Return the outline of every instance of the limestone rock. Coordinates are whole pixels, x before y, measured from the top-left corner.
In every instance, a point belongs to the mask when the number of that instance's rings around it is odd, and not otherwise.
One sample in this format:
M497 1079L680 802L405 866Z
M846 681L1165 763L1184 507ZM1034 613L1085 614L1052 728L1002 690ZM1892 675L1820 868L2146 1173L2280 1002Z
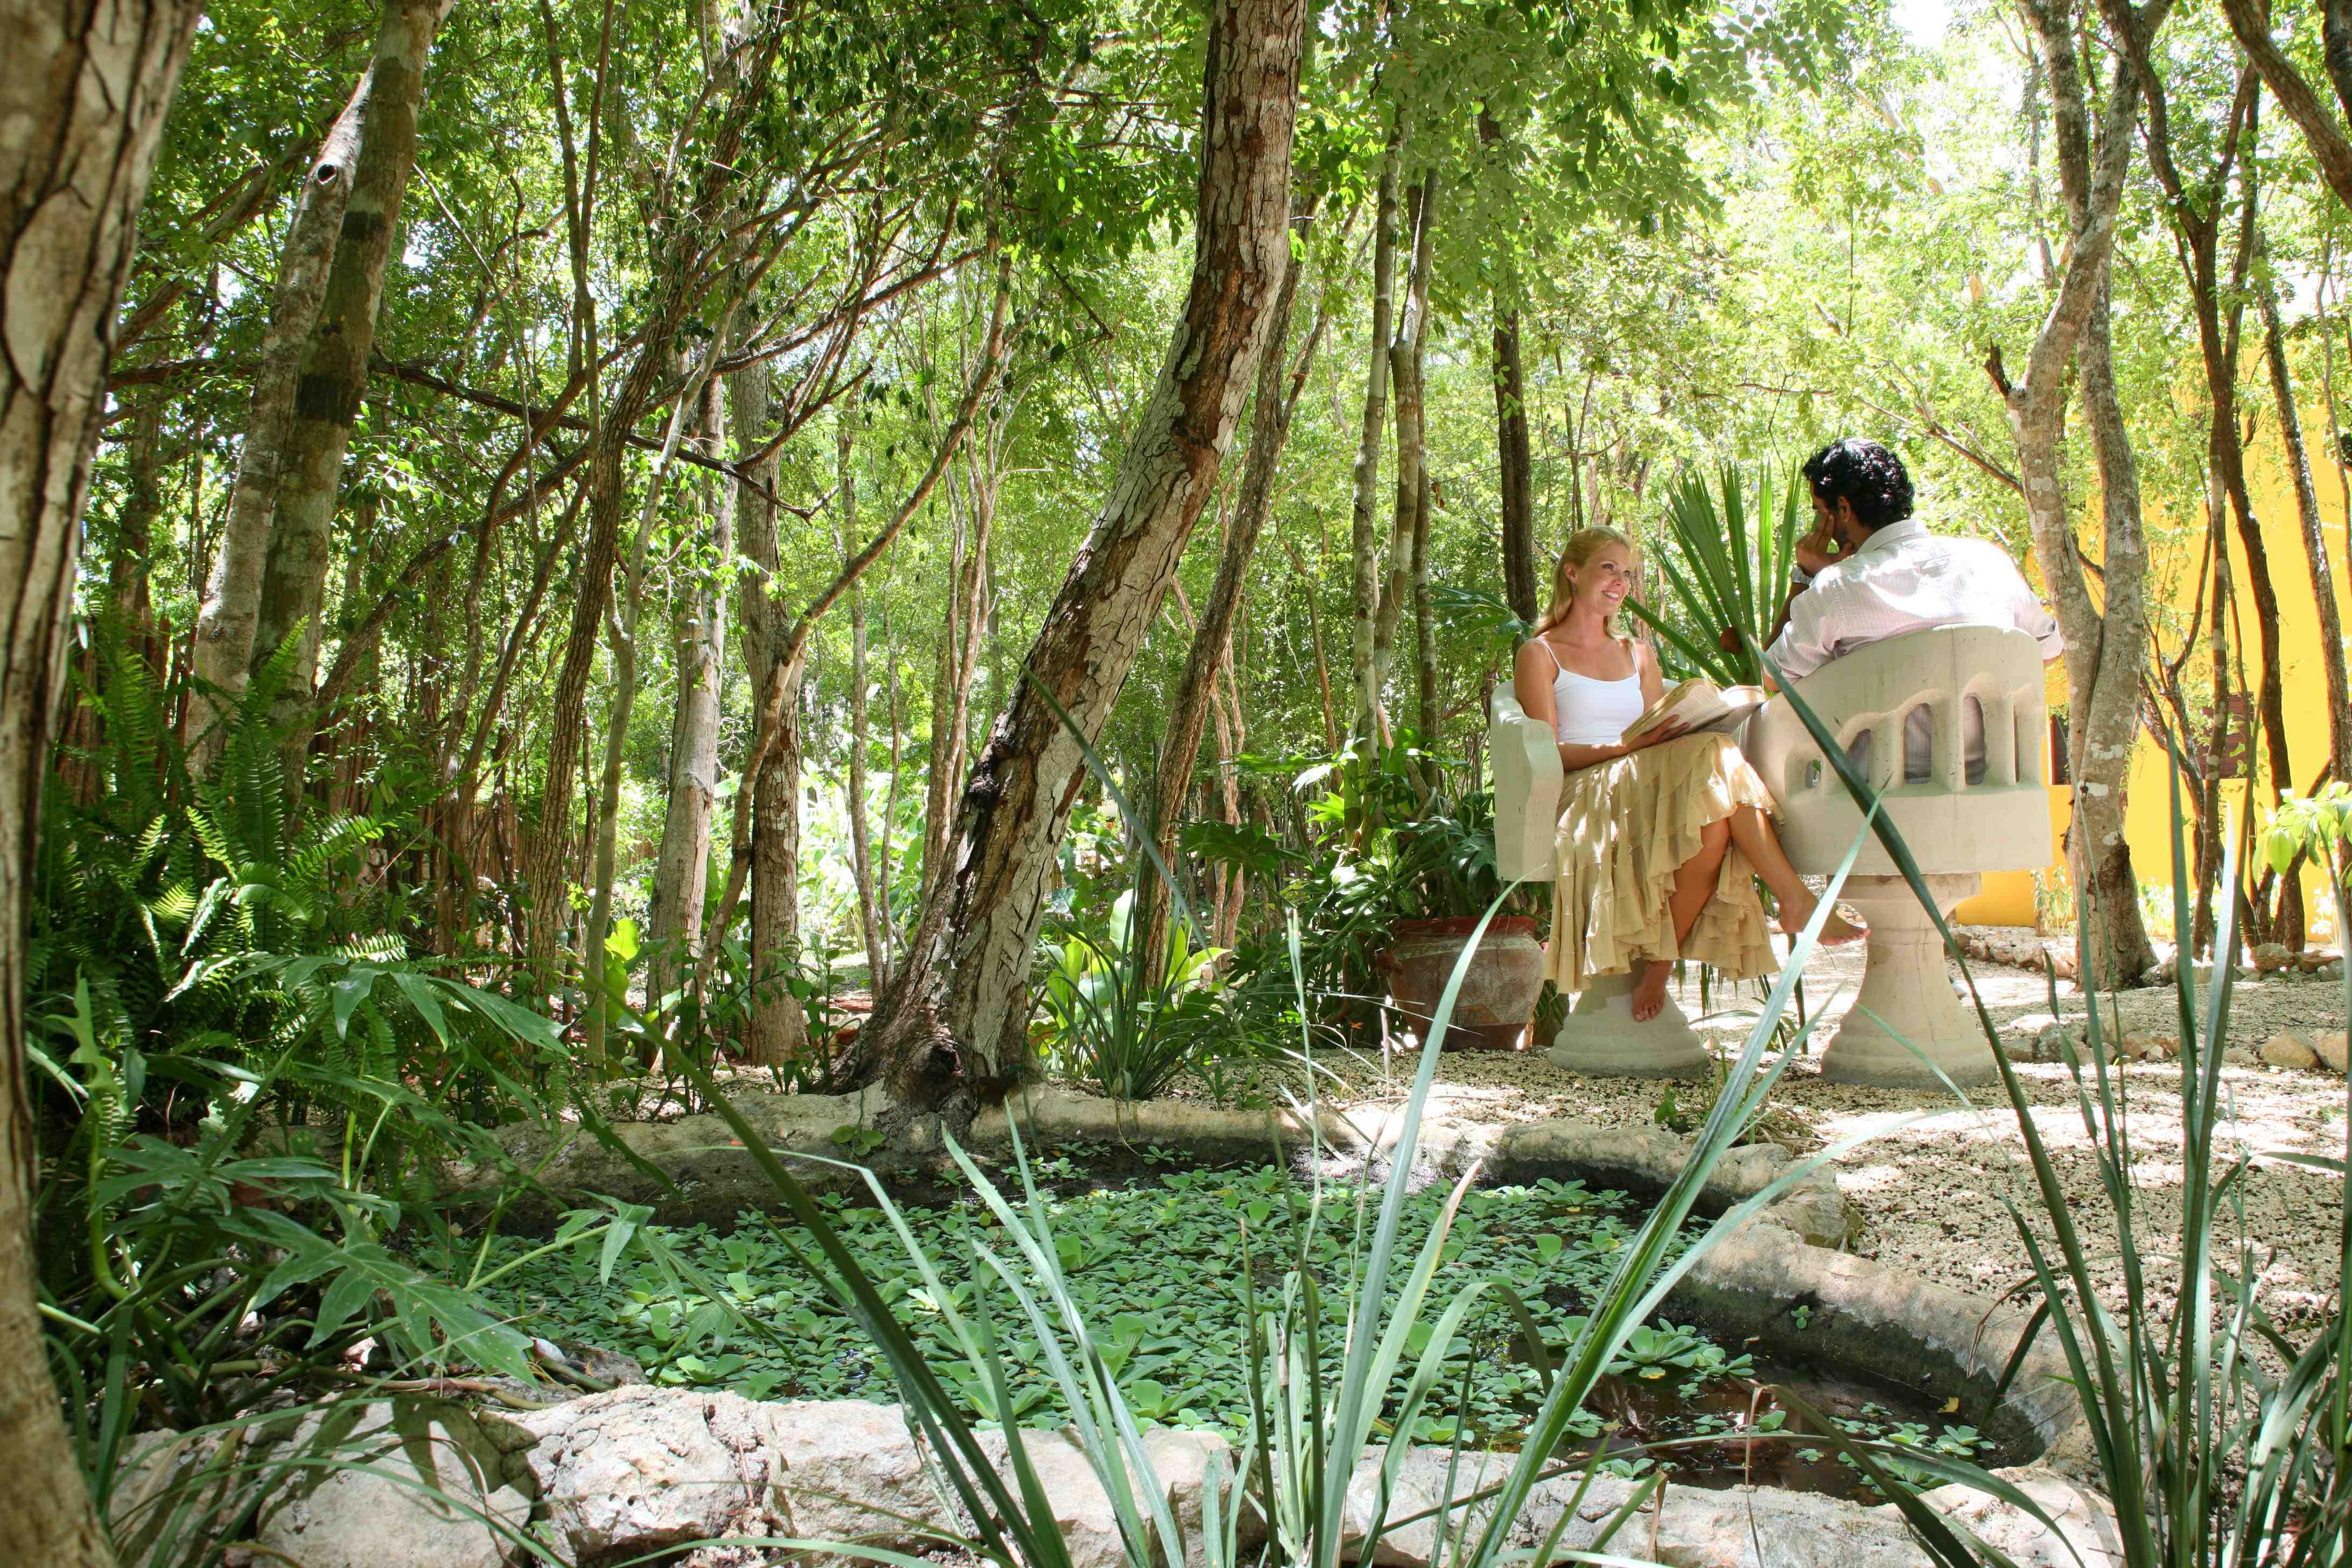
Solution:
M295 1466L289 1483L273 1492L256 1523L256 1543L282 1561L303 1563L306 1568L498 1568L530 1514L530 1503L520 1491L499 1483L499 1455L462 1406L435 1401L348 1402L309 1414L272 1456L272 1463Z
M538 1439L525 1458L557 1538L574 1562L604 1555L633 1555L769 1526L780 1459L770 1446L767 1409L733 1394L633 1385L529 1414L518 1422Z
M1024 1448L1044 1490L1076 1568L1126 1568L1129 1560L1113 1506L1083 1448L1071 1432L1024 1430ZM1206 1561L1203 1513L1206 1477L1211 1465L1222 1466L1220 1506L1230 1506L1234 1467L1230 1445L1218 1434L1150 1427L1141 1434L1146 1458L1162 1489L1162 1497L1183 1538L1186 1562L1197 1565ZM1013 1479L1008 1439L1001 1430L979 1434L982 1449L1009 1483ZM1264 1522L1254 1508L1244 1508L1239 1521L1237 1544L1246 1550L1264 1539ZM1147 1499L1137 1500L1147 1532L1153 1531Z
M2352 1059L2352 1051L2347 1051L2347 1037L2345 1030L2318 1031L2310 1037L2308 1043L2320 1062L2335 1072L2341 1074L2347 1072L2347 1061Z
M1351 1476L1344 1506L1340 1555L1343 1560L1361 1563L1363 1543L1379 1529L1370 1561L1380 1568L1426 1568L1438 1555L1438 1526L1436 1517L1412 1519L1435 1509L1443 1493L1444 1469L1434 1476L1435 1485L1424 1491L1420 1475L1402 1469L1387 1487L1383 1509L1382 1473L1383 1455L1378 1449L1367 1456Z
M2018 1568L2123 1568L2126 1558L2113 1509L2105 1499L2042 1468L2027 1467L1997 1471L2042 1508L2059 1527L2055 1532L2025 1511L1963 1485L1950 1485L1924 1493L1922 1500L2005 1555ZM1891 1514L1897 1511L1890 1505L1881 1511Z
M952 1529L956 1513L926 1470L923 1455L900 1407L856 1400L809 1400L762 1406L768 1438L780 1462L776 1505L792 1536L802 1539L853 1541L904 1550L920 1545L920 1528Z
M2294 966L2297 958L2293 951L2279 943L2262 943L2254 946L2249 954L2249 959L2257 972L2266 974Z
M121 1563L141 1568L171 1568L196 1561L225 1526L237 1493L235 1455L222 1457L220 1434L184 1435L168 1428L136 1435L124 1451L107 1508L107 1522Z
M2152 1032L2132 1031L2126 1034L2116 1045L2116 1055L2122 1059L2129 1061L2174 1059L2180 1054L2179 1041L2173 1037Z
M2256 1050L2242 1046L2232 1045L2225 1048L2224 1060L2228 1065L2243 1068L2258 1066L2262 1060Z
M2293 1033L2282 1031L2260 1047L2259 1054L2263 1062L2274 1067L2292 1068L2310 1068L2317 1066L2319 1058L2310 1045Z

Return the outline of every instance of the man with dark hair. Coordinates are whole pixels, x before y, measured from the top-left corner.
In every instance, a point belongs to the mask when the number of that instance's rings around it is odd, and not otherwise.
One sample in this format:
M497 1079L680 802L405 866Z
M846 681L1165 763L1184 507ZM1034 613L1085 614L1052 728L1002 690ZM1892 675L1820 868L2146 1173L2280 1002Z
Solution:
M2045 663L2060 658L2064 645L2058 627L2005 549L1992 541L1931 534L1912 515L1914 489L1900 458L1877 442L1849 437L1825 447L1804 464L1816 524L1796 545L1791 591L1767 658L1781 680L1798 679L1835 658L1904 633L1945 626L1992 626L2022 630L2036 638ZM1928 715L1921 710L1907 721L1904 779L1928 777ZM1983 773L1982 718L1971 709L1965 716L1968 778L1974 783Z

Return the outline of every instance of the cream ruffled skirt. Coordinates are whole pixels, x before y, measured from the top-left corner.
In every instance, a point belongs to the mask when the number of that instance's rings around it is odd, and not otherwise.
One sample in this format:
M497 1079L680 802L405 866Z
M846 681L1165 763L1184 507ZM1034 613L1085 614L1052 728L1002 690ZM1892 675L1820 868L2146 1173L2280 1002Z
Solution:
M1777 968L1750 865L1735 846L1727 850L1713 895L1703 908L1687 942L1677 943L1668 906L1675 872L1700 848L1704 830L1745 805L1773 810L1768 788L1729 736L1711 733L1686 736L1570 773L1565 781L1557 847L1559 867L1546 973L1564 994L1576 994L1593 977L1626 972L1637 959L1703 961L1735 980L1769 973Z

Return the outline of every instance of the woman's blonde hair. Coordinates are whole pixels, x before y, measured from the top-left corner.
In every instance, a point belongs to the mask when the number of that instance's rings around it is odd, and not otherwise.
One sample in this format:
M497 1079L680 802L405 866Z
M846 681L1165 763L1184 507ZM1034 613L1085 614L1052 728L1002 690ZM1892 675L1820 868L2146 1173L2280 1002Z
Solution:
M1578 530L1568 538L1555 570L1550 605L1536 629L1537 636L1565 620L1576 598L1574 574L1602 547L1612 544L1622 546L1639 561L1639 550L1626 534L1612 528L1596 526ZM1612 638L1622 639L1627 635L1621 623L1622 616L1612 616L1604 622L1604 631Z

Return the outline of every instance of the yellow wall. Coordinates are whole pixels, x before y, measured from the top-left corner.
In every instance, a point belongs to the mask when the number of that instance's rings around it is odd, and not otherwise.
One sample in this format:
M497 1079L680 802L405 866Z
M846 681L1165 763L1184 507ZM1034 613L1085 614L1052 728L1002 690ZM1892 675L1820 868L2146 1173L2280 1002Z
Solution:
M2307 788L2326 759L2328 745L2327 698L2315 604L2294 495L2273 421L2265 419L2248 456L2249 486L2279 605L2284 703L2294 789ZM2170 882L2172 858L2168 761L2160 742L2143 729L2129 780L2126 831L2137 873L2143 884ZM2324 408L2305 411L2305 430L2339 605L2352 617L2352 591L2347 591L2347 543L2342 488L2335 466L2326 460L2327 426ZM2201 519L2154 551L2150 591L2174 604L2186 622L2199 584L2198 565L2205 537ZM2032 876L2023 873L1988 874L1982 893L1960 905L1954 918L1969 923L2032 925L2036 918ZM2243 639L2240 657L2257 695L2262 677L2259 635L2242 546L2232 528L2230 546L2238 607L2231 635ZM2069 791L2053 789L2053 861L2043 879L2053 887L2063 878L2057 841L2072 808ZM2315 935L2329 931L2325 885L2315 871L2305 873L2305 900ZM2204 689L2210 685L2210 649L2202 647L2184 672ZM2245 783L2224 785L2224 807L2237 816L2245 811ZM2065 700L2063 668L2053 667L2050 695L2053 703ZM2256 826L2268 804L2257 804Z

